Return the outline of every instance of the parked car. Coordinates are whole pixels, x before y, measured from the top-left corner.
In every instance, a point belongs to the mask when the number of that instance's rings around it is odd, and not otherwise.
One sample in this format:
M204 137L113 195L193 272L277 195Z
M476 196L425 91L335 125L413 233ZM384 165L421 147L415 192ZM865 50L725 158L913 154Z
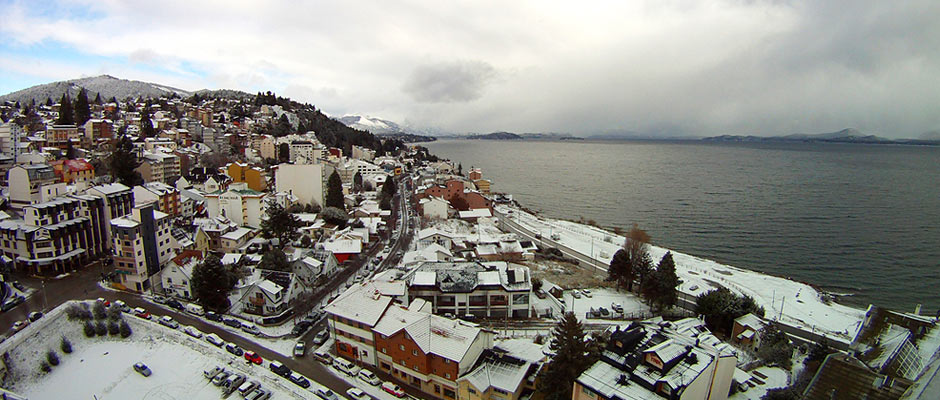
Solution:
M203 335L203 333L194 327L190 326L186 326L183 330L186 334L191 336L195 338L201 338Z
M580 291L576 290L573 290L571 293L573 298L579 299L582 297Z
M13 325L13 331L18 332L23 329L28 325L28 321L16 321Z
M359 367L356 367L354 363L342 358L338 357L333 359L333 366L338 370L352 377L355 377L359 371Z
M281 362L277 361L271 361L269 365L269 369L276 374L284 377L288 377L292 371L288 367L284 366Z
M225 369L220 366L216 366L211 370L204 371L204 377L210 380L211 380L224 371L224 370Z
M323 351L316 351L313 356L315 359L329 366L330 365L332 364L332 356L329 354Z
M305 354L306 350L306 346L304 341L299 341L295 344L293 352L294 357L303 357Z
M123 312L127 313L131 311L130 307L128 307L124 301L120 300L115 300L114 304L117 308Z
M260 330L256 325L249 323L243 323L245 322L241 323L241 330L247 333L257 336L261 334Z
M133 364L133 369L145 377L147 377L151 376L152 372L146 365L141 362L140 362Z
M612 302L611 305L611 309L619 313L623 313L623 308L621 304L619 303Z
M349 398L357 400L370 400L371 398L370 396L360 389L354 387L347 390L346 393Z
M234 343L226 343L224 347L226 351L234 355L239 356L243 356L244 352L239 346Z
M228 326L235 328L240 328L241 326L241 321L237 319L233 318L223 318L223 323Z
M268 390L259 387L259 388L247 396L246 395L246 400L265 400L271 398L272 392Z
M393 383L387 381L383 382L381 386L383 390L397 397L401 398L405 396L405 392L397 385Z
M194 315L201 316L205 315L205 313L204 309L201 305L195 304L186 304L185 309L185 311L189 313Z
M222 316L212 311L208 311L205 315L206 319L217 322L222 322Z
M305 320L301 320L296 323L292 330L292 334L296 336L300 336L309 329L313 324L309 321Z
M102 303L106 307L110 307L111 303L107 300L101 297L100 297L96 299L97 302Z
M329 337L329 332L326 330L320 332L314 337L313 342L314 344L319 346L326 342L326 341Z
M41 312L32 312L28 314L28 318L30 322L34 322L41 318L44 314Z
M259 382L255 380L247 381L243 383L239 388L238 386L238 391L242 397L246 397L250 393L261 386Z
M224 370L221 372L212 379L212 383L216 386L221 386L221 385L231 374L231 372L225 371Z
M224 341L217 335L213 333L214 334L209 334L205 337L208 342L218 347L221 347L224 343Z
M154 302L160 304L166 304L167 302L167 298L163 296L154 296L153 299Z
M295 372L291 372L288 376L288 379L295 384L303 388L309 388L311 384L307 378Z
M139 307L138 307L133 310L135 316L145 319L152 319L152 315L143 308Z
M245 359L250 362L256 364L261 365L263 361L261 357L256 353L252 351L248 351L244 353L244 355Z
M174 299L171 299L167 300L166 305L172 308L174 308L180 311L184 311L184 305L180 302Z
M582 289L581 292L584 296L588 298L592 298L593 297L592 292L588 289Z
M361 369L358 374L358 379L364 382L373 386L379 386L382 382L373 372L365 369Z
M164 316L160 318L158 322L162 325L166 326L172 329L177 329L179 328L179 324L172 318L168 316Z

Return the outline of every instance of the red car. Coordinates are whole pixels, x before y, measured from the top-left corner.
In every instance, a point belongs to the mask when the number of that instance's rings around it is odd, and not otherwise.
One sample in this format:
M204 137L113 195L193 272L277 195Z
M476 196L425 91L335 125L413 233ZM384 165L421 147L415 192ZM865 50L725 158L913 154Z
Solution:
M405 392L397 385L387 381L380 386L383 390L395 396L396 397L401 398L405 396Z
M134 312L135 316L145 319L149 319L148 320L152 318L150 313L145 310L145 309L139 307L134 309Z
M261 365L263 361L261 357L256 353L252 351L244 352L244 356L246 360L252 363L256 364Z

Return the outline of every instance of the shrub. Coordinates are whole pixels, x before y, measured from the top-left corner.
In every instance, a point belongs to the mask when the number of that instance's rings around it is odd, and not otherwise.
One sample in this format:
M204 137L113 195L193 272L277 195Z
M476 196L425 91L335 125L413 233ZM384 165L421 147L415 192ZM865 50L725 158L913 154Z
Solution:
M108 331L107 325L103 322L98 321L95 327L95 333L99 336L103 336L107 335Z
M47 362L53 366L57 366L60 362L59 358L57 354L54 350L50 350L47 354Z
M114 321L110 321L109 323L108 321L108 333L113 336L113 335L117 335L120 331L120 329L118 323Z
M51 367L47 361L43 360L40 364L40 370L43 372L47 373L51 371Z
M69 320L79 320L84 321L88 320L92 318L92 314L85 303L73 303L65 310Z
M90 338L95 336L96 332L95 326L91 321L87 321L85 322L84 331L85 335Z
M63 336L61 341L60 348L64 353L68 354L72 353L72 346L69 340L64 336Z
M93 314L96 320L97 319L103 319L107 318L107 312L106 308L102 302L98 302L96 301L92 309Z
M129 325L126 321L121 321L120 328L120 334L122 338L126 338L130 336L132 333L131 327Z
M122 318L122 311L116 307L110 307L107 311L107 315L108 319L113 320L118 320Z

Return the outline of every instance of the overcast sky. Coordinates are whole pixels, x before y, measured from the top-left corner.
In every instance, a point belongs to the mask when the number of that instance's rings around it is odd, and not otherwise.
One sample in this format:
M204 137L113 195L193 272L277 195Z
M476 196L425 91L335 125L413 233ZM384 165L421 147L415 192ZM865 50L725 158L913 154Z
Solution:
M596 2L501 1L317 2L279 1L130 1L108 0L47 2L0 0L0 92L5 93L41 83L102 74L175 86L182 89L227 88L253 92L270 90L314 105L335 116L353 113L382 117L417 127L457 132L566 132L578 134L625 131L656 135L776 134L828 132L848 127L888 137L914 137L940 127L940 1L640 1Z

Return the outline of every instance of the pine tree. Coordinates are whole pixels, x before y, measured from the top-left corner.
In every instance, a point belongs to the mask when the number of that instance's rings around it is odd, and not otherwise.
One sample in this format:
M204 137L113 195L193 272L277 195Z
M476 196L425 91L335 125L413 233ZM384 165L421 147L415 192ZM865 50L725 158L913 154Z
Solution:
M363 178L360 172L356 172L353 179L353 185L354 191L358 192L362 192L363 182Z
M270 202L266 210L266 219L262 220L261 225L262 235L267 238L277 238L281 246L283 246L299 237L299 233L300 223L297 217L284 208L279 204L275 202Z
M219 258L213 255L209 255L203 261L194 268L191 280L191 284L194 296L197 300L205 309L221 313L228 309L230 303L228 297L229 293L232 289L237 281L235 274L223 266Z
M345 211L345 206L341 179L335 170L330 176L328 180L328 190L325 203L327 207L334 207Z
M289 262L285 253L281 250L277 248L272 249L272 250L265 252L258 266L261 269L285 272L289 272L291 269Z
M390 177L385 180L381 192L383 197L390 199L395 195L397 191L397 187L393 179Z
M625 249L621 248L613 256L609 265L608 272L608 280L616 282L618 288L630 287L630 286L635 278L635 274L633 270L629 252Z
M676 288L679 284L679 280L676 273L676 267L671 252L667 252L660 261L651 278L647 280L643 292L644 295L653 306L661 310L674 306L677 299L677 293Z
M100 92L96 92L96 96L94 101L96 105L101 105L103 104Z
M62 95L60 102L59 114L58 118L56 122L57 125L73 125L74 123L72 105L71 100L67 92Z
M149 106L145 106L141 113L140 126L141 130L141 136L144 138L150 138L155 137L155 131L152 120L151 112Z
M84 88L81 88L79 93L76 98L73 105L74 121L79 126L83 125L90 119L91 115L90 105L88 101L87 92Z
M135 169L141 165L137 158L133 143L127 135L125 130L122 126L119 138L111 155L110 162L110 167L114 180L130 187L141 185L143 182L142 175Z
M599 355L596 348L586 341L583 327L573 313L569 312L560 319L552 331L553 338L550 343L550 348L555 354L543 373L539 390L544 392L546 400L567 400L572 398L572 382L596 361Z

